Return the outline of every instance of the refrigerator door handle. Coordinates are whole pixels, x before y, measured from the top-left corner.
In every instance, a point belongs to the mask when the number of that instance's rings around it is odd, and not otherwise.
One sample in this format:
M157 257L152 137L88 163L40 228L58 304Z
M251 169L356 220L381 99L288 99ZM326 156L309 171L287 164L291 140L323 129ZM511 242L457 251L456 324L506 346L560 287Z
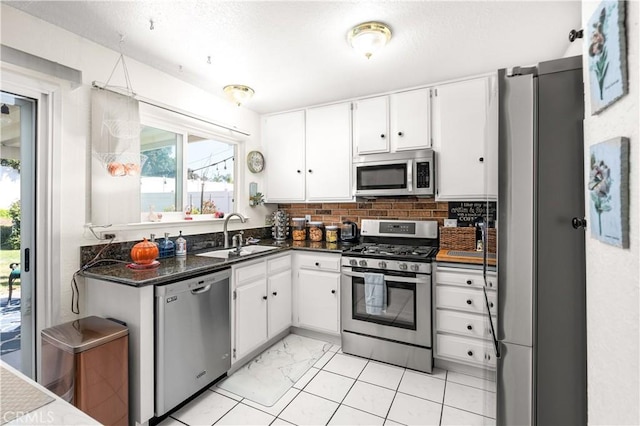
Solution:
M490 331L493 343L496 358L499 359L501 358L500 343L496 337L495 326L493 322L493 319L490 313L490 302L489 302L486 288L487 286L486 277L485 275L484 280L485 285L482 287L486 306L488 314L488 319L490 326Z
M495 326L490 312L490 302L489 302L486 288L488 287L487 278L487 267L488 237L487 226L488 222L487 218L483 218L483 220L478 224L481 230L482 245L483 251L483 267L482 271L484 284L482 288L490 326L490 332L492 339L496 358L500 360L501 356L500 346L496 337Z

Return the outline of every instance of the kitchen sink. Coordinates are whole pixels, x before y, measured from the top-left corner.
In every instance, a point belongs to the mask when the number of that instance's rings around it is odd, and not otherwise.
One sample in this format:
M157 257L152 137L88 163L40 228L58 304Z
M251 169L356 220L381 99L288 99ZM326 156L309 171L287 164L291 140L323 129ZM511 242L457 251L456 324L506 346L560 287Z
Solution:
M196 255L200 256L219 258L226 259L231 258L242 257L250 255L269 251L276 250L278 247L267 246L251 245L241 247L239 254L237 254L237 248L219 250L215 250L203 253L198 254Z

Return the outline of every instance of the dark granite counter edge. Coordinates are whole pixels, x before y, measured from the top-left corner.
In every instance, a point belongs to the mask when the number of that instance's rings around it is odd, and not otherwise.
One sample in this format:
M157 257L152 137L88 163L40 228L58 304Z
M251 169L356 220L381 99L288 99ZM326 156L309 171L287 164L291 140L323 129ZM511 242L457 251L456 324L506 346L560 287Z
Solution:
M200 256L198 254L211 251L211 249L189 254L184 260L185 264L189 261L197 258L201 265L195 266L189 266L188 270L174 271L177 267L173 264L180 262L178 258L160 259L161 266L155 269L143 270L129 270L121 263L105 266L97 266L81 271L80 275L84 277L136 287L141 287L151 285L163 285L197 276L215 272L230 267L235 264L252 260L291 250L323 252L340 254L350 245L342 244L336 244L336 248L328 248L324 245L316 247L308 245L308 240L300 245L294 246L292 241L280 241L264 240L258 245L265 246L279 246L275 250L262 252L231 259L223 259ZM136 278L122 277L123 272ZM172 272L167 269L174 269ZM118 272L122 276L117 276Z

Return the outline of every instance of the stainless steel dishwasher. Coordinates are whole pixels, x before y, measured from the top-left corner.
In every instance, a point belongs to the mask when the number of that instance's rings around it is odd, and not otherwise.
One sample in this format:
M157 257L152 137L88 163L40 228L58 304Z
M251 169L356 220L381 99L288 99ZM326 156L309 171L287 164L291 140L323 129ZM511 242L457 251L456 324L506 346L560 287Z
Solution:
M155 288L156 329L155 350L156 355L155 382L155 408L156 416L161 416L227 372L231 364L230 350L231 346L230 327L230 268L213 274L193 278Z

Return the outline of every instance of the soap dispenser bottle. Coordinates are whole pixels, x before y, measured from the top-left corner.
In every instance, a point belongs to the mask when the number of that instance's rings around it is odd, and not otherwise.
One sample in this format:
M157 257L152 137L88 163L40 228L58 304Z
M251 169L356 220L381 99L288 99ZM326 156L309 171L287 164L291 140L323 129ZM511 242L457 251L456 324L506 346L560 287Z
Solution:
M185 238L183 238L182 233L183 232L179 231L179 236L176 240L176 256L184 257L187 253L187 243Z
M165 233L164 236L165 236L164 241L163 239L159 245L160 257L160 258L164 258L173 257L175 254L175 246L173 242L169 239L169 233Z

